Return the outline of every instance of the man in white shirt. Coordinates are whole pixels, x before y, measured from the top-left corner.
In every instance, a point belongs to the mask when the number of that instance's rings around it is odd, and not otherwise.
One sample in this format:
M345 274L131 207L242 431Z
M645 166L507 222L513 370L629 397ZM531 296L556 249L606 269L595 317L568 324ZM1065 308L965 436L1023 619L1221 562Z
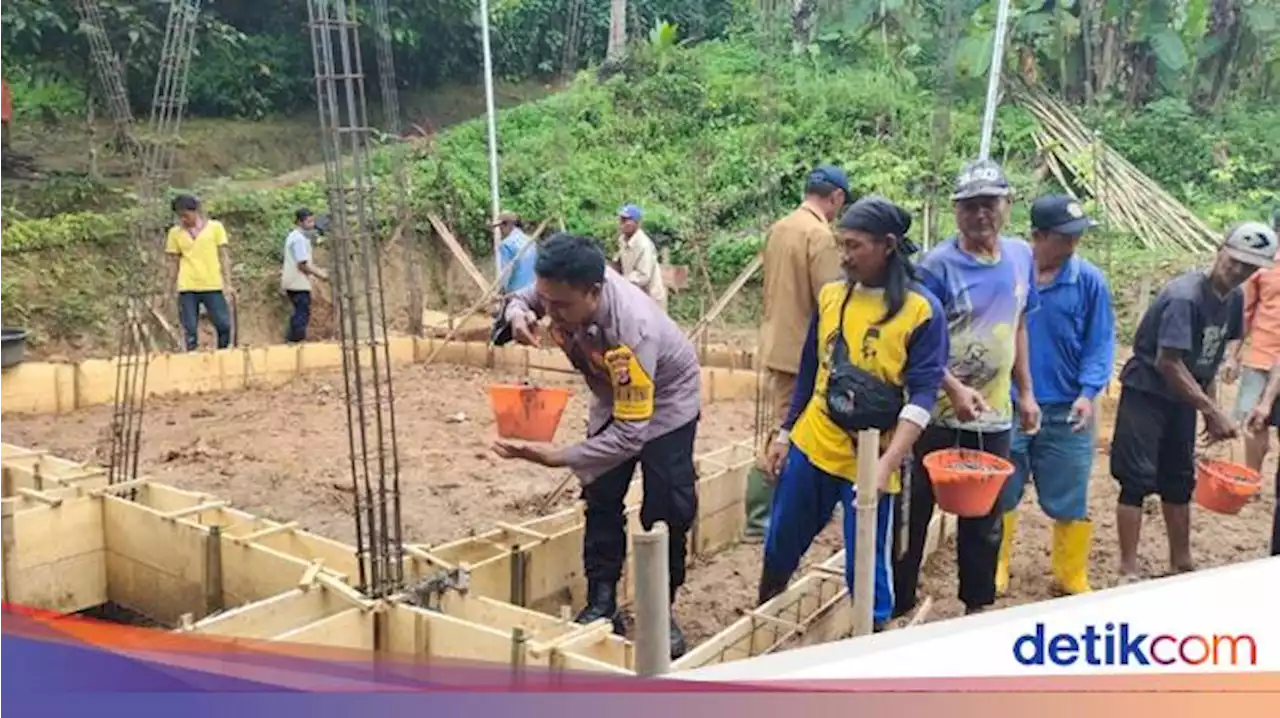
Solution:
M287 236L285 241L281 280L282 289L290 299L293 309L286 335L286 342L293 343L305 341L310 317L311 277L323 280L328 279L324 273L312 265L311 243L308 234L315 226L315 218L309 209L299 208L295 214L295 227Z
M621 274L630 282L638 287L657 303L665 312L667 308L667 299L666 290L662 280L661 267L655 245L640 227L642 212L640 208L632 203L620 208L619 215L620 237L620 260Z

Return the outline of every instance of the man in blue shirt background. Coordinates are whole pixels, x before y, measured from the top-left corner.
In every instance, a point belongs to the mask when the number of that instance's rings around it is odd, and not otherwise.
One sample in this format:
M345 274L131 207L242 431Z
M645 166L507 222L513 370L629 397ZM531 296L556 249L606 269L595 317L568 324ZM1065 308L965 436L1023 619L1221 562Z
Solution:
M534 269L536 262L537 246L521 251L531 241L522 230L522 222L518 214L506 211L498 217L493 226L498 228L503 239L500 245L500 263L501 271L506 272L509 265L515 264L502 288L505 295L532 285L536 279Z
M1088 489L1095 447L1094 399L1110 380L1115 352L1114 325L1109 286L1099 269L1075 253L1081 235L1097 223L1085 215L1079 203L1067 195L1049 195L1036 200L1031 207L1033 248L1040 307L1028 316L1027 325L1034 395L1041 408L1041 424L1037 432L1016 431L1010 452L1016 469L1004 486L1000 499L1004 528L997 569L997 591L1004 594L1009 582L1009 554L1016 526L1016 510L1028 479L1035 481L1038 503L1054 523L1051 560L1056 589L1072 595L1089 591L1088 562L1092 526L1088 519Z

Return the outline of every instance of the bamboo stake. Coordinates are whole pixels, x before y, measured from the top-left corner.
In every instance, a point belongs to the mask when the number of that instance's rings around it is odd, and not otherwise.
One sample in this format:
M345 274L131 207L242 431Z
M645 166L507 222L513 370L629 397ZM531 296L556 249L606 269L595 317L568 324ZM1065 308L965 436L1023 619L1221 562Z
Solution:
M874 625L874 594L877 512L879 497L876 479L876 469L879 457L879 431L872 429L862 431L858 433L856 510L857 518L853 589L854 622L853 636L871 635Z
M535 245L539 237L547 225L545 220L526 244L520 250L495 281L487 288L479 299L462 312L460 316L467 317L476 312L480 307L496 298L513 271L517 263L529 249ZM430 364L443 349L447 345L451 342L463 325L461 322L452 327L441 342L435 346L432 352L424 361L424 365Z

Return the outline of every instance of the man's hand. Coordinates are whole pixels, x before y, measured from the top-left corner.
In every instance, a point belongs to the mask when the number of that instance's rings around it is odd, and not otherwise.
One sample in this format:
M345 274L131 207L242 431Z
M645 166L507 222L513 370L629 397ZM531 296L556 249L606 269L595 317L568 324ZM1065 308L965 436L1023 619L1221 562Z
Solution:
M1267 431L1271 413L1271 405L1260 402L1251 411L1246 421L1245 427L1250 433L1257 434L1263 433Z
M1077 398L1072 405L1070 413L1070 421L1071 427L1074 432L1080 432L1086 430L1089 426L1093 418L1094 408L1093 401L1088 398L1082 396Z
M550 468L562 467L566 465L561 452L553 446L531 444L517 441L498 440L493 445L494 452L504 459L519 459Z
M1232 357L1227 359L1222 366L1219 376L1222 382L1229 385L1234 383L1239 378L1240 372L1240 364L1237 358Z
M1238 437L1239 433L1238 427L1232 422L1230 418L1221 408L1215 406L1209 411L1204 413L1205 425L1205 434L1211 442L1217 442Z
M773 485L782 471L789 448L789 442L777 437L771 441L766 450L765 459L766 472L765 477L767 484Z
M536 319L526 312L518 315L511 322L513 337L518 343L529 346L540 347L541 338L536 331Z
M1019 398L1018 405L1018 410L1020 427L1023 433L1030 435L1038 432L1041 424L1041 410L1039 405L1033 396L1028 395Z
M877 488L881 493L888 492L891 486L891 479L893 474L901 468L901 461L888 462L886 456L881 456L877 462L876 473L876 482Z
M972 422L991 410L982 394L978 390L961 385L952 392L950 397L958 418L964 422Z

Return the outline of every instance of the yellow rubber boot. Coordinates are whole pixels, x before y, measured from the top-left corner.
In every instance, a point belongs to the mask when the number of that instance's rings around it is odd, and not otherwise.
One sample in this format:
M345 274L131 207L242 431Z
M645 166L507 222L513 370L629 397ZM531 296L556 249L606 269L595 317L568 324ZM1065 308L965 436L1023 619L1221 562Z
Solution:
M1059 521L1054 524L1051 562L1056 585L1059 590L1067 594L1078 594L1092 591L1088 579L1088 561L1092 530L1092 524L1088 521Z
M1009 581L1009 563L1012 544L1017 524L1017 515L1015 511L1010 511L1003 514L1002 518L1003 524L1003 535L999 550L998 557L995 582L997 595L1002 596L1007 592Z

